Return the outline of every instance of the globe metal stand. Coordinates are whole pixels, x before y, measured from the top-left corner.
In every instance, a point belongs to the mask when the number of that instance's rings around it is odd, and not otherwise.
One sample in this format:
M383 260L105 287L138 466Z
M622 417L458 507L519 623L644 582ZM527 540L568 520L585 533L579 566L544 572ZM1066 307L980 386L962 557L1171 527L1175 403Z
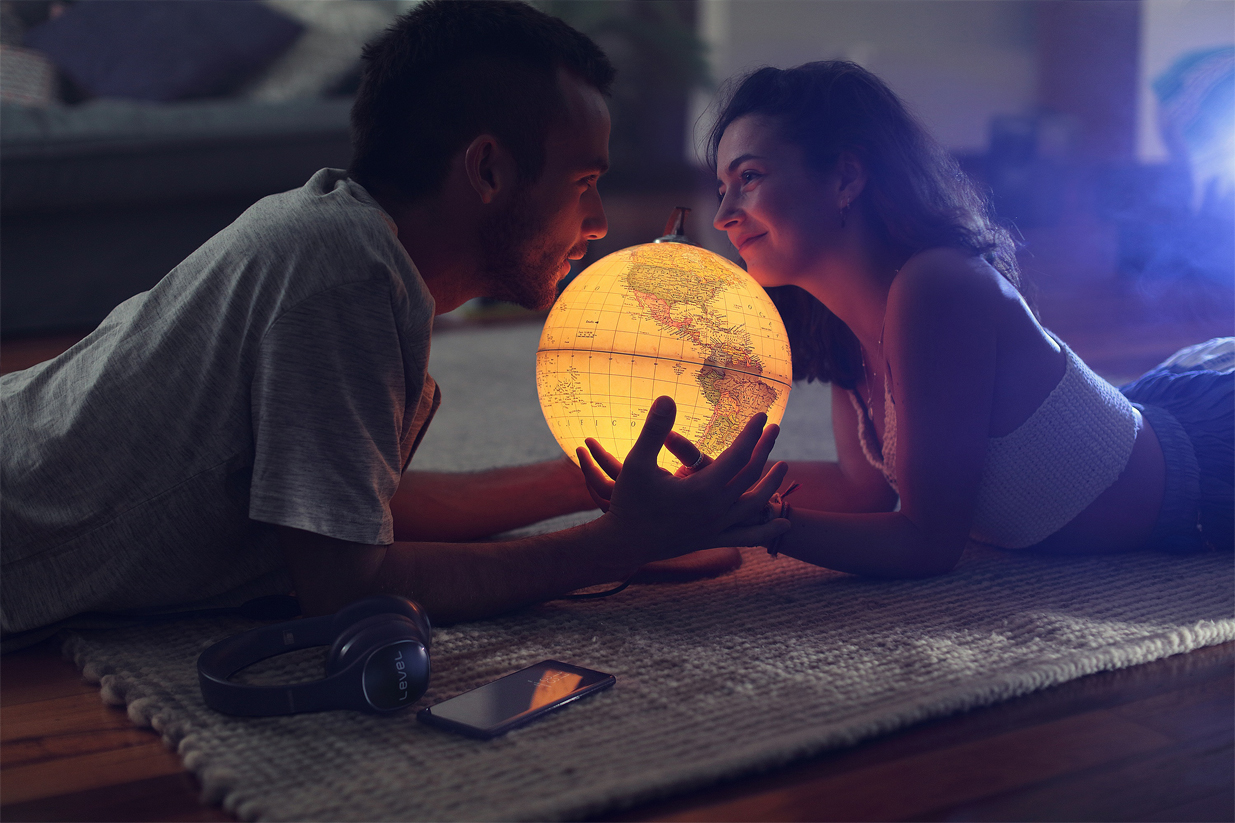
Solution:
M685 224L686 216L691 212L691 208L679 206L675 208L665 226L664 235L654 240L655 243L664 243L669 242L696 245L685 235Z

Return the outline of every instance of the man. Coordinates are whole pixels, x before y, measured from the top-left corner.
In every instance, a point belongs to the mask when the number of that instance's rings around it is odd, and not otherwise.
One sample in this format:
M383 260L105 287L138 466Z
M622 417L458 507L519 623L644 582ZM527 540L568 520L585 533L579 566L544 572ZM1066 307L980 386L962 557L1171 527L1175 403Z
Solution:
M440 398L426 371L432 317L481 294L547 308L568 268L607 227L596 183L607 167L609 119L604 99L614 71L595 44L560 21L515 2L428 0L366 48L364 79L353 111L354 161L350 171L322 170L300 189L263 199L151 289L121 304L90 336L56 360L4 378L1 621L5 635L39 629L87 611L117 612L228 603L295 588L306 614L328 613L367 593L392 592L415 598L440 622L480 617L631 575L641 564L708 546L765 543L783 531L785 520L752 526L780 477L758 477L776 434L757 417L730 451L694 475L672 478L653 462L674 421L672 401L655 403L639 445L621 471L598 520L568 531L503 543L463 542L593 505L578 470L567 460L471 475L404 473Z

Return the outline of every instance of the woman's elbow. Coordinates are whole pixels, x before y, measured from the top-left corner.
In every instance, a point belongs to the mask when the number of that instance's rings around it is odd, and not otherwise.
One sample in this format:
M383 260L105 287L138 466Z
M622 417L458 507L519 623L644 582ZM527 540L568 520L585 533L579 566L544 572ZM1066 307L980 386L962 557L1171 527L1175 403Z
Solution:
M948 541L930 545L918 555L916 572L913 576L923 578L939 576L952 572L959 562L964 550L965 542Z
M959 554L954 557L926 557L917 559L907 571L906 577L915 578L927 578L939 576L949 573L954 570L959 560Z
M895 511L900 499L898 494L889 486L885 484L880 487L870 487L858 490L853 496L850 511L857 513L889 513Z
M968 540L967 535L943 535L927 533L911 523L910 527L914 533L912 539L907 541L910 549L904 557L904 576L914 578L925 578L943 575L953 571L961 559Z

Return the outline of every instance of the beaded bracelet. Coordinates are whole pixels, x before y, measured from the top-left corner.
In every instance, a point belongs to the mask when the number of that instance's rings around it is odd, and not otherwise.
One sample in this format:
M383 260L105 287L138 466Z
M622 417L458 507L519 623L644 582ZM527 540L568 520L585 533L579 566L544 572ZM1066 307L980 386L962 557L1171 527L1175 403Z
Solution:
M795 481L783 494L779 495L780 501L780 509L776 518L769 519L788 519L792 512L792 507L785 498L799 488L800 484ZM785 533L775 538L767 548L769 555L774 559L778 558L780 541L784 538Z

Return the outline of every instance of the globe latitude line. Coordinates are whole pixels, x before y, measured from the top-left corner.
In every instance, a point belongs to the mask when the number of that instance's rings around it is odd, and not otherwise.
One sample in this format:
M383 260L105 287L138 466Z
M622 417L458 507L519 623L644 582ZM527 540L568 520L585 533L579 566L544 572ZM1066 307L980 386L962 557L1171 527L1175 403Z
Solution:
M661 360L669 362L676 362L701 368L708 367L728 371L732 371L758 379L776 383L791 389L793 384L768 376L764 373L758 373L734 367L729 367L697 360L691 360L658 355L650 355L627 352L614 352L599 350L568 348L560 348L544 349L537 349L537 354L552 352L566 352L574 354L620 355L626 357L637 357L652 360Z

